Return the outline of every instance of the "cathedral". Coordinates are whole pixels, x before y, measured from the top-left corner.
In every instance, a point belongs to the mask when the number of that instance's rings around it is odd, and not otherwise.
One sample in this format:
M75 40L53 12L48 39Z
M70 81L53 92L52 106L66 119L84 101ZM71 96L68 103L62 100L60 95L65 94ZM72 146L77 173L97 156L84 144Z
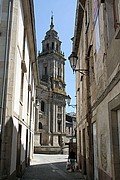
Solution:
M65 60L64 54L61 50L61 41L59 40L58 33L57 33L54 28L53 17L52 15L51 18L50 28L46 33L44 40L42 42L42 51L38 53L38 58L39 84L37 88L36 97L36 113L35 134L35 141L34 139L35 152L38 152L45 151L46 147L48 147L48 151L51 151L51 149L55 149L55 148L59 149L64 146L66 134L65 131L65 116L66 108L65 110L66 105L65 76L65 64L66 58Z

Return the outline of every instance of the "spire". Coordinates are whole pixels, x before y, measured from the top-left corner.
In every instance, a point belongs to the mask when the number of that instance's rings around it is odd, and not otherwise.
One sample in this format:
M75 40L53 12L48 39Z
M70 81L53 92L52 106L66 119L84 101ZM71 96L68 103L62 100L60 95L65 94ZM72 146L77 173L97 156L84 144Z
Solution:
M50 29L54 29L53 18L53 11L51 11L51 20Z

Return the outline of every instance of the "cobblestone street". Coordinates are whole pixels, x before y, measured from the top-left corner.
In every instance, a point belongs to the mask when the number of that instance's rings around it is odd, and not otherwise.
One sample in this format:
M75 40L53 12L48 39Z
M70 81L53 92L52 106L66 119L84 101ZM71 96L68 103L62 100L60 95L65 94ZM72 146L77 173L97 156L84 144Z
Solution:
M75 172L68 172L66 169L66 164L68 156L66 155L50 155L38 154L34 154L34 157L32 161L31 162L31 166L27 168L26 169L24 174L21 180L50 180L48 179L55 180L84 180L84 178L80 172L81 171Z

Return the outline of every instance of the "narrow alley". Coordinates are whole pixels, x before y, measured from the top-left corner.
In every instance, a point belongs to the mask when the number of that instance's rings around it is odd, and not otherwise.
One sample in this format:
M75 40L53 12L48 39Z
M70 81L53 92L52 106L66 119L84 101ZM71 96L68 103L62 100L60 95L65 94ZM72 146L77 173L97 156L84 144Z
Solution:
M31 166L27 167L24 174L21 180L50 180L48 179L55 180L84 180L84 178L80 172L81 171L74 172L70 172L66 170L66 164L68 157L67 155L63 155L59 154L56 155L34 154L34 157L32 161L31 162Z

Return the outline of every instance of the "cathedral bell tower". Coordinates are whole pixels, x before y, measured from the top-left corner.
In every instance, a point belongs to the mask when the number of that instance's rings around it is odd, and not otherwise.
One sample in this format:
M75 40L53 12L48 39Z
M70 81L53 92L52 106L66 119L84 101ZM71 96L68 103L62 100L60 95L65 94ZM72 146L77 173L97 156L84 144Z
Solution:
M59 150L63 145L65 141L65 114L66 110L65 109L66 103L65 98L66 100L65 83L65 74L64 70L65 64L66 59L64 57L64 53L62 53L61 48L61 41L59 40L58 33L54 30L53 15L51 17L51 21L50 28L46 33L44 40L42 42L42 50L43 51L39 52L38 58L39 80L39 86L37 90L37 100L39 100L39 105L38 118L36 121L35 132L35 146L49 146L58 147Z

